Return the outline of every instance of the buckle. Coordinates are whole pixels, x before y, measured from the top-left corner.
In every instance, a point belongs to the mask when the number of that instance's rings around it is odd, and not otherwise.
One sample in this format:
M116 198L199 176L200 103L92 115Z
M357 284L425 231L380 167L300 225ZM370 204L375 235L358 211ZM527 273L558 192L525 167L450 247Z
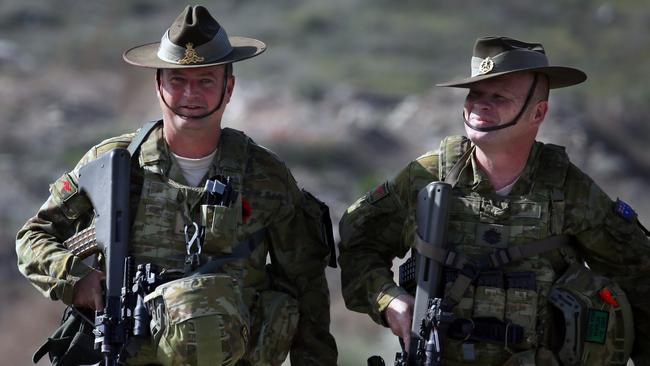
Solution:
M491 263L493 267L497 267L502 266L511 262L512 260L509 253L507 249L499 249L489 256Z
M477 265L467 262L469 263L465 263L459 273L469 278L473 281L477 279L481 272L479 269Z
M456 259L457 253L451 250L448 250L444 260L444 265L450 267L454 267L453 265Z
M475 323L472 319L462 318L455 318L451 323L448 329L448 334L450 338L457 340L466 341L470 339L474 332L475 328Z

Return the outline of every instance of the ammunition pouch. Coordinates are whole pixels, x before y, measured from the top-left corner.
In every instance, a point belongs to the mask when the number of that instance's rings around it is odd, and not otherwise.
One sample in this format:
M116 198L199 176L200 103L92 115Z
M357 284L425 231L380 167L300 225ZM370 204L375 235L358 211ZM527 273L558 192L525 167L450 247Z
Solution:
M249 336L249 314L247 306L243 302L240 285L237 280L225 274L204 274L185 277L160 285L152 292L146 296L144 300L151 314L151 344L157 361L165 365L189 364L198 366L207 365L233 365L243 356L248 344Z
M91 310L82 310L69 307L65 310L61 324L56 330L38 350L34 353L32 361L36 363L47 353L53 366L72 366L92 364L96 364L102 360L102 354L98 351L94 349L94 336L92 332L95 325L89 322L95 317Z
M574 263L567 270L552 286L548 298L553 311L555 343L551 345L551 349L565 365L583 364L626 365L629 358L634 340L634 333L631 307L626 295L615 282L591 271L581 263Z
M271 290L264 290L259 293L253 314L252 324L251 345L245 358L251 365L262 366L278 365L283 363L287 356L298 327L299 315L298 302L287 293Z

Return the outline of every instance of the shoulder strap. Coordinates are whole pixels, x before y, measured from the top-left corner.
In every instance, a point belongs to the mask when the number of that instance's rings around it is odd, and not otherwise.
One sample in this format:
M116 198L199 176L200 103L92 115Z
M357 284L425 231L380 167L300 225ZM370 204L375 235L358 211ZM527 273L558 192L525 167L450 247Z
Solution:
M229 128L223 128L221 132L221 137L220 156L222 173L225 175L239 175L243 179L244 174L248 158L249 143L251 142L250 138L240 131Z
M450 184L454 187L457 183L462 169L470 157L474 150L470 140L464 136L449 136L442 141L440 147L439 170L439 178L443 181Z
M135 154L146 138L153 129L160 123L162 123L162 120L157 120L155 121L150 121L146 123L139 129L134 138L131 142L127 148L132 158L133 158Z
M552 144L544 144L540 153L538 169L535 173L535 185L532 190L546 189L550 191L551 201L551 225L550 230L553 235L560 235L563 228L565 204L564 193L564 186L570 163L569 159L564 147Z

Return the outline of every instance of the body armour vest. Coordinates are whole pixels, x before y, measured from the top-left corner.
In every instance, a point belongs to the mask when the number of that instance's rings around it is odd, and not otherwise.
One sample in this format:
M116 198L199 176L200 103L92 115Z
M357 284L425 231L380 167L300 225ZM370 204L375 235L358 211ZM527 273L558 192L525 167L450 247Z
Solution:
M157 138L150 138L142 144L139 160L143 170L142 192L135 214L131 238L131 250L138 264L145 263L153 263L166 270L183 271L187 255L187 240L191 241L195 231L194 223L205 228L205 236L201 251L201 264L231 253L237 244L249 237L256 231L263 228L262 223L250 218L244 224L243 209L244 174L247 160L248 139L242 134L230 129L223 129L215 162L209 170L207 176L221 175L230 177L238 196L229 207L205 204L204 188L185 185L180 168L172 157L168 168L161 164ZM266 245L259 245L250 257L226 263L221 271L243 281L244 289L244 299L251 304L255 291L250 286L261 287L265 279ZM151 134L161 134L160 129ZM169 169L169 174L164 174L164 169Z
M445 364L502 364L515 353L547 346L551 324L547 298L551 286L575 258L572 248L565 247L505 265L495 270L484 272L468 287L460 302L454 307L453 312L457 319L466 319L476 333L483 333L485 339L478 340L446 338L444 348ZM473 192L470 186L458 184L453 190L448 231L448 247L471 258L477 259L487 256L496 250L521 245L562 233L564 204L562 190L569 162L563 148L553 145L543 145L537 149L531 163L536 164L533 175L534 182L525 194L520 196L503 196ZM440 179L444 177L470 145L465 137L449 137L442 142L439 163ZM445 270L445 291L449 290L457 275L453 270ZM519 336L513 337L515 327L519 329Z

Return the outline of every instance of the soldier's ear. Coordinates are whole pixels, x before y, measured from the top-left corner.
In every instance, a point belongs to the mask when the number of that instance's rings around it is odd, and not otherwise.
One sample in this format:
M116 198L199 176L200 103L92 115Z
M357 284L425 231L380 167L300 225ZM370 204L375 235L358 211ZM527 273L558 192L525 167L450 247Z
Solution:
M235 86L235 82L236 80L234 75L230 75L228 76L227 89L227 101L229 102L233 92Z
M538 127L542 124L548 111L548 101L544 100L539 100L536 104L533 112L532 121L535 126Z
M155 89L158 96L160 95L161 80L162 76L162 71L161 69L157 69L155 75L155 80L154 78L155 84Z

